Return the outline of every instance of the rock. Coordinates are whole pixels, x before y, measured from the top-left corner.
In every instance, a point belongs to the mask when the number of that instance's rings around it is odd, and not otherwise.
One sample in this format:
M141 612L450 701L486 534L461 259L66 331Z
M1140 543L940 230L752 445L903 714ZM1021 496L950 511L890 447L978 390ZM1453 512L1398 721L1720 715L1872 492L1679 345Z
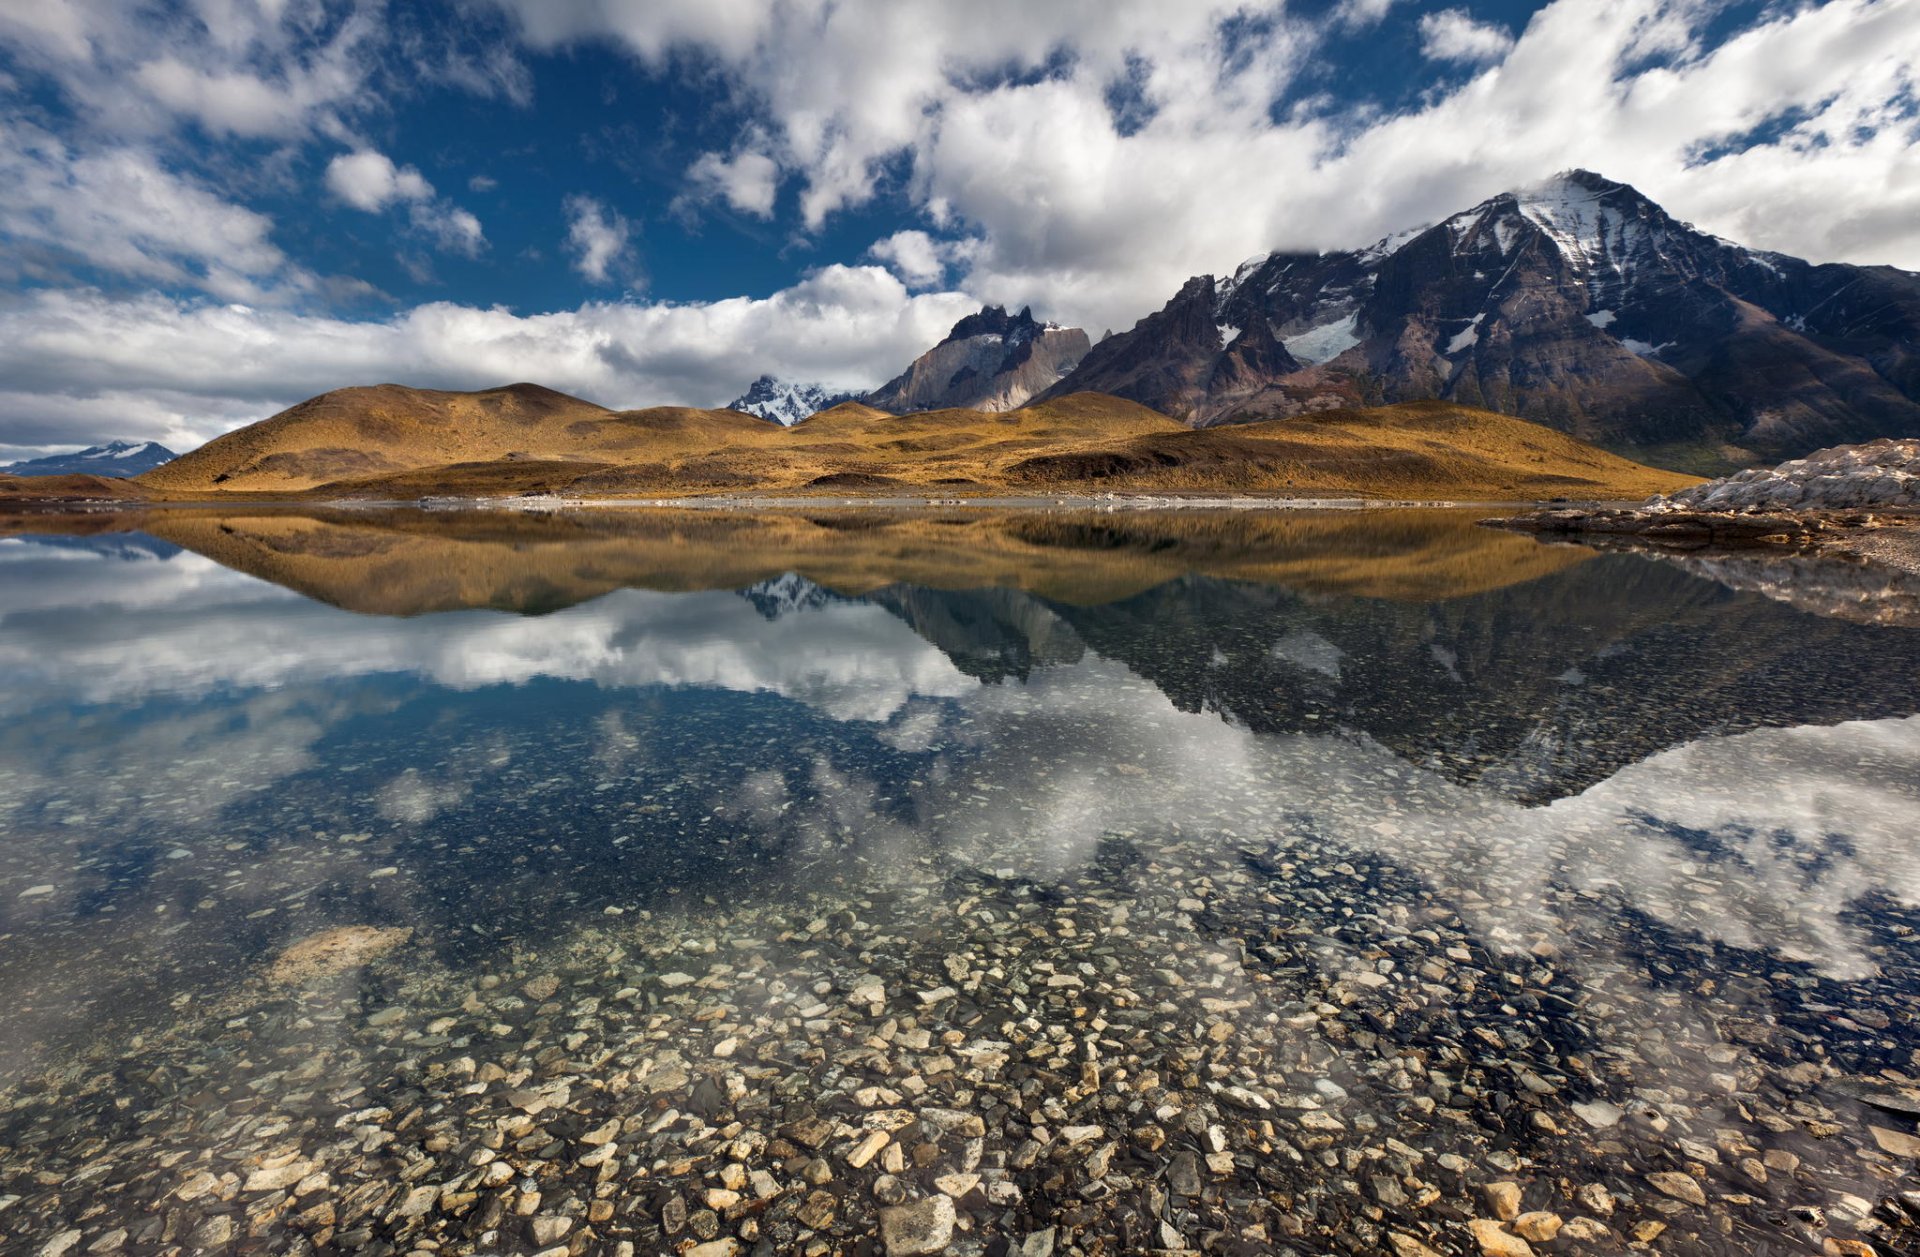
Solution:
M1609 1228L1596 1220L1585 1217L1576 1217L1567 1221L1561 1229L1560 1233L1563 1237L1583 1242L1596 1242L1605 1240L1611 1233Z
M744 1250L739 1241L731 1237L727 1237L693 1245L680 1254L680 1257L736 1257Z
M971 1173L954 1173L937 1177L932 1181L935 1188L943 1194L957 1200L966 1196L978 1186L981 1180L980 1175Z
M872 975L865 975L855 981L848 993L848 999L850 1003L861 1005L880 1005L886 1002L885 985L879 977Z
M1610 1128L1618 1123L1625 1113L1620 1108L1602 1099L1576 1103L1571 1106L1574 1113L1590 1127L1597 1130Z
M1503 1222L1513 1220L1520 1212L1522 1194L1520 1186L1513 1181L1498 1181L1486 1185L1482 1191L1496 1217Z
M57 1234L40 1247L36 1257L62 1257L77 1245L83 1237L83 1232L75 1228Z
M1876 1125L1870 1125L1869 1130L1875 1142L1881 1150L1895 1156L1910 1158L1920 1158L1920 1137Z
M1438 1252L1416 1238L1397 1232L1388 1232L1388 1241L1395 1257L1443 1257Z
M361 925L338 927L319 932L297 941L283 949L268 968L268 981L281 985L299 985L329 977L361 967L408 942L414 933L411 927L384 928Z
M1556 1214L1545 1211L1534 1211L1521 1214L1510 1222L1510 1228L1515 1234L1529 1241L1544 1243L1551 1242L1563 1227L1563 1220Z
M835 1218L838 1206L837 1198L828 1192L817 1190L808 1194L799 1207L796 1216L803 1226L815 1230L823 1230L831 1226Z
M1647 1182L1663 1194L1696 1206L1704 1206L1707 1200L1698 1181L1688 1174L1673 1172L1655 1172L1645 1175Z
M531 1219L529 1225L529 1234L534 1244L543 1248L555 1244L567 1235L572 1226L572 1221L569 1217L550 1215L541 1215Z
M1043 1230L1031 1233L1011 1248L1009 1257L1053 1257L1056 1243L1056 1228L1049 1227Z
M847 1164L856 1169L865 1167L877 1153L890 1142L891 1137L887 1132L875 1130L868 1132L846 1157Z
M1509 1233L1497 1221L1482 1219L1470 1220L1468 1225L1484 1257L1534 1257L1534 1250L1525 1240Z
M912 1257L943 1252L951 1243L957 1216L952 1200L945 1196L936 1196L913 1204L881 1209L879 1215L882 1240L889 1257Z

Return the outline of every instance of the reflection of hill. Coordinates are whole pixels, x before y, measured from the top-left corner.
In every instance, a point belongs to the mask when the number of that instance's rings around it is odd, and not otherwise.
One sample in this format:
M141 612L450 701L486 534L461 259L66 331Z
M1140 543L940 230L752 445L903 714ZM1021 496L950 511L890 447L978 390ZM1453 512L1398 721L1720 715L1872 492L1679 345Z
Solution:
M1279 583L1306 593L1417 599L1449 597L1535 579L1585 560L1588 552L1476 526L1468 513L1429 511L1079 513L882 511L745 514L701 511L581 512L544 516L486 513L452 515L413 511L296 513L264 510L217 513L167 510L120 518L120 523L197 552L230 567L353 611L400 616L480 606L535 614L582 602L626 586L661 590L740 589L792 571L846 595L902 584L939 589L1013 589L1069 604L1110 603L1188 574Z
M1656 751L1719 732L1908 715L1920 710L1920 633L1812 616L1782 602L1699 578L1667 562L1539 543L1524 535L1476 527L1468 514L1424 511L1147 513L1041 512L598 512L543 516L394 512L152 512L144 531L238 570L357 612L398 616L481 606L530 614L556 610L620 589L751 591L761 614L774 618L855 597L886 607L966 674L991 682L1027 678L1093 653L1126 666L1187 711L1215 711L1257 733L1352 731L1445 774L1534 802L1577 792Z

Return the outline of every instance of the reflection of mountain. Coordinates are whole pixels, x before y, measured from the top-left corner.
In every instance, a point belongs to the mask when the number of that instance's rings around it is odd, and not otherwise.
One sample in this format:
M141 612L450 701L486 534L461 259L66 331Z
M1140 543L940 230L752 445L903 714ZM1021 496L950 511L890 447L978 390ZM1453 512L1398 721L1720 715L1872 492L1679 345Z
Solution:
M140 532L88 536L56 535L15 537L10 539L18 543L58 550L88 554L129 561L168 560L181 553L181 547Z
M513 516L159 514L147 527L225 564L352 610L392 615L480 607L549 613L629 585L669 591L741 590L760 629L727 628L712 608L741 601L653 600L647 624L601 640L632 615L630 596L544 633L487 618L469 623L420 664L453 684L567 675L608 685L705 684L782 693L850 718L884 719L931 677L949 694L960 673L986 683L1031 682L1094 655L1126 667L1186 712L1216 712L1256 734L1350 731L1449 777L1533 802L1576 792L1657 751L1713 733L1920 712L1920 634L1807 615L1780 601L1697 578L1666 563L1552 545L1434 512L1096 514L1092 513L762 515L654 512L536 519ZM882 649L873 619L882 608L933 652L854 683L852 651ZM320 663L345 650L360 673L380 669L336 632Z
M1460 781L1480 780L1516 797L1537 801L1577 791L1654 752L1713 732L1906 715L1920 711L1920 635L1809 616L1765 598L1737 593L1644 559L1614 555L1522 585L1425 605L1366 599L1330 601L1271 586L1197 579L1170 583L1109 606L1055 608L1092 650L1149 678L1185 711L1216 710L1258 732L1353 730Z
M372 614L409 615L481 607L529 613L551 612L627 586L668 591L745 589L793 573L841 594L856 595L899 583L949 589L1014 588L1069 603L1108 603L1191 572L1281 583L1304 590L1394 598L1446 597L1531 579L1582 562L1590 552L1475 526L1471 513L1435 511L1081 512L829 512L751 514L710 511L576 512L542 517L506 513L434 514L417 511L296 513L268 510L245 513L167 511L113 516L120 529L138 528L236 569L343 608ZM13 519L12 528L65 529L66 522Z

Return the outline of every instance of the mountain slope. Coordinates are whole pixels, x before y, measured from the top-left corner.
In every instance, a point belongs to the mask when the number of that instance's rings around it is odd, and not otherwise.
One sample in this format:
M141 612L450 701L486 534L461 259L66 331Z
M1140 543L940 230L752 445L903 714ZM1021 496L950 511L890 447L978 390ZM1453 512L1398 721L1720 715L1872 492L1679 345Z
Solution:
M821 411L852 399L857 395L850 393L830 393L818 384L801 384L784 381L770 374L764 374L757 378L744 394L729 404L726 409L748 414L788 427L800 422Z
M134 477L176 458L172 451L154 442L113 441L67 454L54 455L0 466L0 474L28 477L63 475L87 475L114 478Z
M1532 187L1502 194L1434 226L1344 254L1275 254L1249 261L1231 279L1195 278L1161 311L1102 343L1046 396L1093 388L1149 403L1200 427L1361 403L1437 398L1514 414L1620 450L1663 450L1709 460L1788 455L1843 441L1920 432L1920 276L1887 268L1822 265L1742 248L1681 223L1631 187L1575 170Z
M864 403L895 414L944 408L1002 411L1016 408L1049 388L1075 367L1088 352L1089 342L1084 330L1037 323L1027 308L1010 317L1002 307L986 307L956 324L947 337L911 364L904 373L862 398Z
M296 492L338 482L413 475L413 484L432 485L434 469L452 466L560 462L607 465L663 455L696 453L720 445L746 445L779 431L759 419L734 412L665 407L620 413L540 386L519 384L467 393L384 385L341 389L315 397L266 420L228 434L138 479L140 484L160 490Z
M1534 424L1443 403L1415 404L1197 431L1136 402L1086 392L1001 413L952 408L896 416L859 402L846 402L787 429L738 412L661 408L616 413L527 384L469 394L384 386L332 392L216 441L125 486L129 492L217 496L233 492L406 500L437 496L589 495L642 497L710 492L1098 492L1111 489L1417 498L1643 497L1684 487L1688 478L1646 469Z

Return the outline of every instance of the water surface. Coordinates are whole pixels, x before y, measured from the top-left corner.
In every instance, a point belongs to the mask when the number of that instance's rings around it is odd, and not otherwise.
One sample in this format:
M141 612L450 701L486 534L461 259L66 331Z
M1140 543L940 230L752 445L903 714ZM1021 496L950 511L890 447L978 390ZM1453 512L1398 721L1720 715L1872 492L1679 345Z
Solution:
M1490 1228L1554 1252L1649 1241L1660 1252L1819 1252L1829 1239L1907 1252L1919 1090L1920 630L1879 623L1854 571L1756 580L1748 570L1543 544L1442 513L454 516L256 512L46 521L0 542L0 1234L8 1251L230 1251L655 1252L733 1240L742 1252L851 1251L878 1223L955 1219L949 1252L1143 1250L1478 1253Z

